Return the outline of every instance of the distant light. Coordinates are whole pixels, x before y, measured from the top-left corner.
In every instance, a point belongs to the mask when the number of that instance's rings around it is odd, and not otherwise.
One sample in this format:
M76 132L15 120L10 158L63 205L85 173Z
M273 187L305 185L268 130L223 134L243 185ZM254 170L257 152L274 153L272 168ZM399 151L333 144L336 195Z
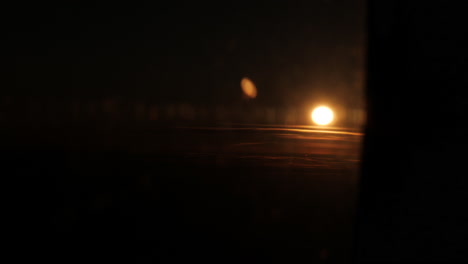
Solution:
M334 116L333 111L329 108L325 106L321 106L314 109L311 116L313 121L314 122L318 125L325 125L330 124L333 120Z
M251 98L255 98L257 95L257 90L254 84L249 78L245 77L241 80L241 87L243 92L246 97Z

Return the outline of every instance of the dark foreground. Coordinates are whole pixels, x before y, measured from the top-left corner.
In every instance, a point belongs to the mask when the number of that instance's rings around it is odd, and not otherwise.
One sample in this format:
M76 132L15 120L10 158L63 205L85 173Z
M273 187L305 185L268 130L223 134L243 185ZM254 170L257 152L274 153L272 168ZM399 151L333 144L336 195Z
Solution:
M289 248L307 249L309 261L348 262L351 257L357 188L357 172L361 138L360 134L305 129L244 127L219 129L201 128L182 128L141 132L118 131L64 132L58 137L47 135L32 137L11 136L9 143L3 146L3 159L14 175L34 177L40 192L47 199L40 202L42 212L47 222L43 229L55 241L82 241L82 245L111 241L130 246L138 244L138 259L154 260L169 248L183 252L187 249L197 249L201 256L209 256L214 249L229 249L239 253L246 249L266 250L265 259L272 258Z

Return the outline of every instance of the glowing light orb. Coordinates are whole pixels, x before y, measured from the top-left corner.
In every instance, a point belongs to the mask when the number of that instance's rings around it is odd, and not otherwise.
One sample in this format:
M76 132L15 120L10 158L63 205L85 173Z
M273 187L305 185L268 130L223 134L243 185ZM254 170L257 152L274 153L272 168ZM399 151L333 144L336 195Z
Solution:
M312 112L311 118L312 116L312 121L318 125L325 125L330 124L333 120L334 116L333 111L329 108L325 106L322 106L315 108Z
M248 78L244 77L241 81L241 87L243 92L246 97L251 98L255 98L257 95L257 90L253 82Z

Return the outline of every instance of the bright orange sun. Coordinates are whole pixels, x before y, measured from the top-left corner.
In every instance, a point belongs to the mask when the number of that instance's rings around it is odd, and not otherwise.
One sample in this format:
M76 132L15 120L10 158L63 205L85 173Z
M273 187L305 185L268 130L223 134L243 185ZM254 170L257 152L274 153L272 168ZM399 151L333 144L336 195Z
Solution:
M321 106L316 108L312 111L311 118L312 116L312 121L318 125L326 125L330 124L333 120L334 116L333 112L329 107L323 106Z

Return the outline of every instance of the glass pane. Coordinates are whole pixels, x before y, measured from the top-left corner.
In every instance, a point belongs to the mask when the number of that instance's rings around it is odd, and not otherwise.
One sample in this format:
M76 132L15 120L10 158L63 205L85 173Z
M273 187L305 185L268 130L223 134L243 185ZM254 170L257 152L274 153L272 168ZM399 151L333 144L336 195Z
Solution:
M310 249L310 261L350 261L360 150L364 120L363 90L364 70L364 0L318 0L314 1L262 2L204 4L197 2L140 6L96 6L92 8L60 7L48 8L41 18L29 11L31 24L35 17L37 25L24 34L18 29L18 39L25 43L37 40L34 47L19 45L17 60L17 89L2 97L1 112L2 133L12 139L5 147L25 146L19 156L45 171L41 172L52 182L48 190L55 194L50 215L57 235L120 238L126 235L146 242L151 249L146 254L170 247L218 246L250 248L276 248L297 247Z

